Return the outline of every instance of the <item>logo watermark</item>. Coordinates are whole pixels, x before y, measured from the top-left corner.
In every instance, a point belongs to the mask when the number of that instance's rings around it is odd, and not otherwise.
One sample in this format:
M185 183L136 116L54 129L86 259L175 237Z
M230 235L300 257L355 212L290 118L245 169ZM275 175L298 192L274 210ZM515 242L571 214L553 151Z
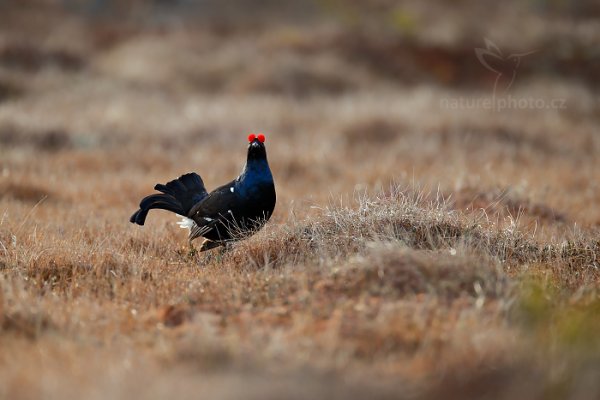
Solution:
M483 67L495 74L495 78L491 97L472 98L468 97L460 97L444 98L440 100L440 107L447 109L478 109L498 111L524 109L547 110L555 110L566 109L566 99L558 98L553 99L513 96L508 93L516 79L520 67L524 58L539 51L535 50L521 53L513 53L505 56L498 46L488 38L484 38L485 47L474 49L476 58Z
M523 57L536 53L537 50L531 51L524 53L515 53L505 57L499 47L490 40L484 37L486 48L475 48L476 57L483 66L496 74L496 78L493 91L494 95L507 92L513 84Z
M509 95L501 97L481 97L477 98L465 97L460 97L444 98L440 100L440 106L445 109L452 109L456 110L465 109L478 109L499 111L510 110L528 109L543 110L557 110L566 109L566 99L560 98L549 99L529 97L515 97Z

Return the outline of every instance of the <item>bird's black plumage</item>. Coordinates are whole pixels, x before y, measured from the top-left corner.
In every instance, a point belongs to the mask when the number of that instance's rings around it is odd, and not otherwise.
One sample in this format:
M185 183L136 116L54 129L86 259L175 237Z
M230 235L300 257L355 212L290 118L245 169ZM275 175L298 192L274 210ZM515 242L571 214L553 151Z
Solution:
M202 236L207 240L202 244L201 252L229 242L250 236L263 226L270 217L275 207L276 197L273 177L268 164L263 135L260 140L251 135L246 163L240 175L232 181L208 193L200 176L195 173L188 173L164 185L158 183L154 188L162 194L153 194L146 197L140 202L140 208L130 217L130 222L143 225L150 209L164 209L190 219L189 224L182 223L190 228L189 241Z

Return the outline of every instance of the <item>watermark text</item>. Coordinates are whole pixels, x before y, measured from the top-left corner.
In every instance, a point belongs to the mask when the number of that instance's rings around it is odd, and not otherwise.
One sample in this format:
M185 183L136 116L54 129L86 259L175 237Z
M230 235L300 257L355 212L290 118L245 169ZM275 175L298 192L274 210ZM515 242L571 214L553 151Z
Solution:
M472 109L497 111L512 110L523 110L527 109L540 110L563 110L567 108L566 103L566 99L560 98L549 99L528 97L515 97L510 95L499 97L454 97L442 98L440 101L440 107L443 109L458 110L467 110Z

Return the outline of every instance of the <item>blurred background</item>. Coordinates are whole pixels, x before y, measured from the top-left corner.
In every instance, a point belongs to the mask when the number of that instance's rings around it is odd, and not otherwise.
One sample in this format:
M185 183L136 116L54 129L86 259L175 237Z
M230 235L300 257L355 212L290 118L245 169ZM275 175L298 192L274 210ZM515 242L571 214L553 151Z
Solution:
M0 398L169 398L209 397L239 399L300 398L416 398L426 388L431 399L595 398L599 385L600 136L600 2L596 0L295 1L139 0L0 0ZM277 208L265 229L223 256L191 256L184 231L170 212L152 212L145 228L131 225L128 219L151 188L192 170L201 174L209 191L238 175L244 165L248 132L263 132L277 190Z
M385 188L392 183L414 183L440 189L453 198L456 208L492 207L499 198L513 211L526 210L534 220L599 225L600 214L586 206L600 200L597 177L600 63L600 3L590 0L466 1L304 1L78 0L0 0L0 145L7 151L2 154L6 196L27 197L29 192L53 194L48 185L60 183L62 197L133 204L149 185L189 170L199 171L211 188L237 174L243 159L246 133L264 131L283 204L299 203L311 205L364 188ZM128 188L115 199L85 195L96 191L98 182ZM508 108L482 102L501 98L513 101ZM32 187L17 189L9 184L26 178Z

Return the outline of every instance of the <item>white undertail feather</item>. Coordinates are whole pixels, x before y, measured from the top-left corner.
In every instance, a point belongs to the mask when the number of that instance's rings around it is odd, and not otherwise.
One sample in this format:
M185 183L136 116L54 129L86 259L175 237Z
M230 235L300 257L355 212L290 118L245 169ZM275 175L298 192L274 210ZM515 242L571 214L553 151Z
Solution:
M180 216L181 220L178 222L176 223L183 229L191 229L195 224L195 222L191 219L186 217Z

